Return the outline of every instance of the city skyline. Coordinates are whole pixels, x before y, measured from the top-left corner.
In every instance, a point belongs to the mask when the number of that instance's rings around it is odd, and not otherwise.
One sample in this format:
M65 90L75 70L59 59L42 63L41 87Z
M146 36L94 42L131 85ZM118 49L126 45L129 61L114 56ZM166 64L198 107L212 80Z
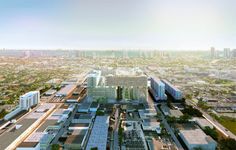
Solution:
M111 1L105 0L99 1L72 1L68 2L62 1L21 1L11 0L9 1L1 1L0 12L0 17L2 22L0 25L0 48L13 49L107 49L149 49L182 50L208 50L212 46L221 49L228 47L235 50L236 30L235 24L236 22L236 12L234 9L236 2L232 0L228 0L223 2L219 0L199 1L189 1L185 0L170 2L161 0L135 1Z

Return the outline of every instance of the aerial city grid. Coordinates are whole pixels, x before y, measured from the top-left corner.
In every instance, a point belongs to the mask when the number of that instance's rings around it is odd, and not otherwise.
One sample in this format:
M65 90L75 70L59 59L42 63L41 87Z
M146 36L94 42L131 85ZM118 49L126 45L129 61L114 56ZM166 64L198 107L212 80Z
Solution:
M232 0L200 0L196 1L182 0L145 0L101 0L97 1L89 0L63 1L59 0L41 1L22 0L0 1L0 56L0 150L236 150L236 13L235 9L236 1Z

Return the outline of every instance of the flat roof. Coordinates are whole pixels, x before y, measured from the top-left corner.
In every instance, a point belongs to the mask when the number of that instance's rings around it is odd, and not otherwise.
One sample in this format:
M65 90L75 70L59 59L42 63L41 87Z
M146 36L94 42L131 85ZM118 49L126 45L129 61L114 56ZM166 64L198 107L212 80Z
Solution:
M70 85L67 85L61 89L55 94L60 95L67 95L74 90L75 90L76 86L77 85L72 84L68 84Z
M50 89L44 93L47 95L52 95L57 92L57 90L51 89Z
M42 137L46 134L48 133L42 132L35 132L29 136L24 142L39 142Z
M13 126L13 128L9 131L7 133L7 131L0 135L0 149L5 149L14 141L34 123L37 119L23 119L16 124L20 125L22 126L18 129L14 129L15 126Z
M29 147L27 148L32 147L36 147L37 146L39 142L23 142L17 147L23 147L21 148L25 147Z
M67 109L69 106L69 104L64 104L59 107L62 109Z
M36 94L40 92L38 91L32 91L25 93L26 94L19 96L21 97L25 97L33 95L31 94Z
M63 113L65 109L58 109L54 112L53 112L52 116L63 115Z
M151 77L151 79L155 81L158 85L163 86L165 85L160 79L155 77Z
M28 113L28 114L18 121L17 121L16 125L20 125L20 128L16 129L14 124L8 131L6 131L0 135L0 140L1 146L0 144L0 149L5 149L13 142L23 133L34 123L39 119L40 119L45 112L50 109L53 109L55 106L55 104L52 104L46 103L42 105L41 105L34 111ZM37 113L39 115L36 117ZM42 110L44 111L41 111Z
M81 105L79 105L78 109L89 109L91 104L92 103L81 103Z
M89 123L72 123L68 126L71 127L89 127Z
M165 79L160 80L165 84L169 86L176 91L182 92L178 89L178 88L171 83Z
M97 108L99 105L100 104L96 102L92 102L90 106L90 109L92 107L93 108Z
M87 133L88 129L75 129L77 130L73 130L72 135L85 135Z
M189 144L208 144L210 140L211 141L214 141L211 137L206 135L201 129L196 129L192 130L180 130L180 133L188 143Z
M146 126L159 126L160 125L160 121L159 123L156 119L143 119L143 125Z
M203 118L201 118L195 117L194 120L202 127L210 126L208 127L212 128L215 127L207 120Z
M74 117L74 119L92 119L93 117L93 115L89 114L84 114L76 113Z
M48 126L52 126L59 125L57 121L58 120L51 120L47 119L37 130L37 132L44 132L44 131Z
M72 135L68 136L65 142L65 144L82 144L83 141L85 137L85 135Z
M96 147L100 150L100 149L102 150L106 149L107 141L108 132L109 122L109 116L97 116L95 120L94 125L91 132L87 145L86 150L90 150L91 148Z
M183 113L179 110L170 109L169 112L170 110L170 115L178 118L179 117L183 115Z

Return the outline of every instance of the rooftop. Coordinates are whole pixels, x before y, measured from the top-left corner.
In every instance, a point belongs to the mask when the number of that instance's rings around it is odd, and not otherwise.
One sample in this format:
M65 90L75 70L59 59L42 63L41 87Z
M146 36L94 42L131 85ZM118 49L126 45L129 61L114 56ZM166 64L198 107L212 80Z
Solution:
M76 86L77 85L70 84L68 85L67 85L61 89L60 88L60 92L59 90L56 95L67 95L74 90L75 90Z
M89 123L72 123L71 122L70 127L89 127Z
M31 91L27 93L26 92L23 96L22 94L21 97L25 97L30 96L30 95L39 93L39 91Z
M195 129L193 130L180 130L180 133L188 143L189 144L207 144L212 141L214 141L211 137L206 135L201 129Z
M36 147L39 142L23 142L17 147L23 147L21 148L26 147Z
M207 120L203 118L202 118L194 117L196 118L192 118L199 124L199 126L203 127L210 126L208 127L213 128L213 125Z
M9 131L7 131L0 135L0 140L1 146L0 144L0 149L5 149L16 139L32 125L37 119L23 119L16 124L20 125L22 126L18 129L13 128Z
M37 132L44 132L45 131L47 127L52 126L60 125L57 123L57 120L51 120L47 119L37 130Z
M154 119L143 119L143 125L146 126L159 126L160 124L161 123L156 121L158 120Z
M92 119L93 117L93 115L89 114L84 114L76 113L74 117L74 119Z
M109 117L107 116L97 116L95 120L93 128L90 135L86 149L87 150L89 150L94 147L98 147L98 149L106 149L107 141L108 132L109 122Z
M183 116L183 113L179 110L170 109L169 112L170 110L170 115L175 117L178 118L181 116Z
M46 134L48 133L42 132L35 132L29 136L24 142L39 142L42 137Z
M99 105L100 104L96 102L92 102L90 106L90 108L97 108Z
M0 135L0 140L1 146L0 144L0 149L5 149L14 141L22 134L34 123L39 119L42 119L43 114L47 111L45 110L53 109L54 106L55 108L55 104L47 104L49 103L41 105L36 109L36 111L29 112L28 114L21 119L13 126L7 131ZM17 125L20 126L17 130L16 128L16 124ZM41 111L42 110L44 111ZM38 115L39 114L41 115Z

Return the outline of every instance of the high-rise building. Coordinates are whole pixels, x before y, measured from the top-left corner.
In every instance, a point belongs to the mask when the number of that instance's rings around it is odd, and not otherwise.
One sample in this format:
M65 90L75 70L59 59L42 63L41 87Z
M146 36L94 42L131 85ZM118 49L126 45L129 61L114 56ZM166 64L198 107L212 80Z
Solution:
M155 100L166 100L167 98L166 94L165 93L165 84L163 82L162 83L160 79L152 78L149 80L151 81L151 85L152 95L154 96Z
M235 58L236 58L236 50L235 48L232 52L232 57Z
M182 98L182 92L177 88L169 82L168 81L163 79L164 80L160 80L165 84L165 90L176 100L181 100Z
M226 59L230 58L231 54L230 56L230 48L224 48L224 58L228 58Z
M17 108L12 111L6 115L4 117L5 120L8 120L20 113L20 112L24 110L28 110L33 106L37 105L39 103L40 99L40 92L38 91L33 91L29 92L21 96L20 97L19 107L18 105Z
M20 97L20 108L23 110L27 110L33 106L37 105L39 103L40 99L40 95L39 91L32 91L30 92L29 92L21 96Z
M211 47L210 52L211 50L211 57L212 59L216 58L216 51L214 47Z
M99 98L103 98L119 100L146 100L147 96L148 89L147 84L147 76L139 69L135 68L129 69L120 68L116 69L104 70L103 69L102 74L100 70L95 70L89 73L87 77L87 89L88 97L90 97L94 100L98 99Z
M90 72L87 77L87 86L89 87L93 87L97 86L100 80L101 76L101 71L99 70L94 70Z

